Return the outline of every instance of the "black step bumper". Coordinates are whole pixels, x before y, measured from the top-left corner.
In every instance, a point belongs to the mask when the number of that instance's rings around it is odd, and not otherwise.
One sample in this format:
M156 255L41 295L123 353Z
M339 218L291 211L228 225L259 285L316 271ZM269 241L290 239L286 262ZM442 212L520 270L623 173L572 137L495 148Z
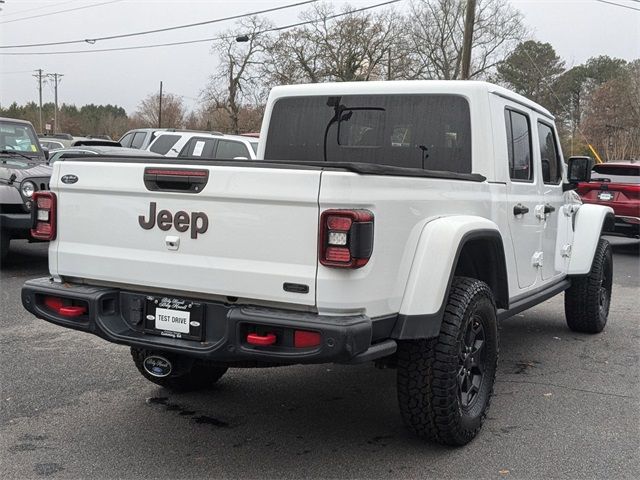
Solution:
M261 362L273 364L322 363L359 363L395 353L396 341L389 339L397 316L372 319L364 315L334 316L259 307L232 305L193 299L204 306L203 323L204 334L200 341L166 337L151 333L145 328L144 304L149 294L102 287L55 282L48 278L28 280L22 288L22 303L27 310L39 318L61 326L88 332L115 343L153 350L171 352L205 360L228 363ZM295 330L319 332L321 340L319 346L296 348L284 341L268 346L258 346L247 343L247 331L274 331L279 339L290 337ZM73 301L86 306L86 313L68 319L45 305L45 298L51 296Z

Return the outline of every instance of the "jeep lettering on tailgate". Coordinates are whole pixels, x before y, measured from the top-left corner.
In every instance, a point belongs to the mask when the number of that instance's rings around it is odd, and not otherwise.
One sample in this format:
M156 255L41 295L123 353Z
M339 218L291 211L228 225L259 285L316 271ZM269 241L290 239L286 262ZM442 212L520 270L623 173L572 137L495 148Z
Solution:
M169 210L161 210L156 214L157 206L156 202L150 202L149 214L146 220L143 214L139 216L139 224L143 229L150 230L156 225L156 220L159 229L163 231L168 231L172 226L179 232L186 232L191 225L190 235L192 239L197 239L198 234L204 234L208 228L208 216L203 212L191 212L190 216L186 211L178 211L174 216Z

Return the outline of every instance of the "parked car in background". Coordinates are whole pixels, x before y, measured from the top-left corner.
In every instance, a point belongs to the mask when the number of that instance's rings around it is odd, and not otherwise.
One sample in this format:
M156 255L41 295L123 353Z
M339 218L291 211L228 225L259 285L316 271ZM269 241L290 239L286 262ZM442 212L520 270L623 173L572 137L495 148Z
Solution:
M145 156L154 157L161 156L147 151L123 147L105 146L84 146L80 147L74 147L50 151L49 162L50 165L61 159L70 158L78 158L96 155L115 156L119 156L126 155L127 157L134 156Z
M51 174L51 168L46 163L46 156L40 145L35 131L30 122L14 119L0 118L0 263L6 258L9 252L10 240L15 239L33 239L30 233L31 225L32 197L36 191L49 190L49 182Z
M61 140L53 139L40 138L39 141L41 147L51 150L63 148L67 147L69 145L65 145Z
M613 208L615 215L615 224L612 234L636 238L640 238L640 162L626 161L617 161L598 164L593 167L591 181L579 184L578 191L584 203L605 205Z
M70 146L72 147L87 146L100 146L121 147L122 145L117 141L101 139L96 137L74 137L74 139Z
M124 147L145 150L155 138L157 132L165 130L158 128L141 128L127 131L118 141Z
M249 137L216 133L215 134L198 132L163 132L158 134L153 143L149 146L148 150L169 157L193 157L209 159L244 159L251 160L256 158L258 146L258 139Z

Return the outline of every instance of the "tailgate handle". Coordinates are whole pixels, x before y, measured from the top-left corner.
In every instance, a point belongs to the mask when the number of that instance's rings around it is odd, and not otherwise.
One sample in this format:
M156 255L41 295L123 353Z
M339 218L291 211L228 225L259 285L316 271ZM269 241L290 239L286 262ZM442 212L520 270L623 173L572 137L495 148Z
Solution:
M198 193L203 190L208 181L209 175L209 171L204 169L167 168L147 167L144 171L144 179L145 187L151 191L168 191L192 193Z

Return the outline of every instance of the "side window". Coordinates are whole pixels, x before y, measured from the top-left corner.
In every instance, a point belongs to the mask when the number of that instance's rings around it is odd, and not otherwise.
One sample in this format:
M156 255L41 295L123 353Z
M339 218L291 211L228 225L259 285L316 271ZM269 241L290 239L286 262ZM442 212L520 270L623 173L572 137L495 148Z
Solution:
M225 140L219 140L215 158L218 159L232 159L236 157L244 157L248 159L250 158L249 152L243 143Z
M513 110L505 109L505 117L507 136L507 146L509 163L510 179L517 181L533 181L533 164L531 142L531 130L528 116L522 113Z
M538 132L542 169L543 179L544 183L551 184L557 184L561 178L562 174L559 155L553 128L545 123L538 122Z
M216 140L198 137L194 137L188 142L179 154L180 157L195 157L213 159L214 155L213 153L215 148Z
M180 135L159 135L149 148L150 151L163 155L165 155L176 143L180 139Z
M143 146L144 140L146 136L146 132L136 132L131 143L131 148L134 148L139 149Z
M127 133L120 141L120 142L123 147L127 147L127 148L131 146L131 144L133 137L133 133Z

